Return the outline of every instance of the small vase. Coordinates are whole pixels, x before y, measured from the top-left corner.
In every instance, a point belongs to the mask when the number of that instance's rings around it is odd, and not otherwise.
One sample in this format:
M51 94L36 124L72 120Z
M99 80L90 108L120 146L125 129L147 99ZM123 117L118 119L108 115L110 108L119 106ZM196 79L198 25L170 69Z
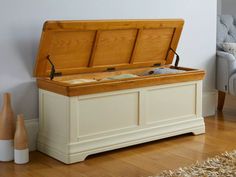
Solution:
M0 161L9 161L13 160L14 156L13 149L13 145L14 133L15 129L14 116L11 105L11 97L10 93L5 93L3 97L3 107L0 116L0 157Z
M16 164L24 164L28 162L29 162L29 151L28 147L27 132L24 123L24 116L21 114L20 113L17 117L16 126L16 130L14 138L14 159Z

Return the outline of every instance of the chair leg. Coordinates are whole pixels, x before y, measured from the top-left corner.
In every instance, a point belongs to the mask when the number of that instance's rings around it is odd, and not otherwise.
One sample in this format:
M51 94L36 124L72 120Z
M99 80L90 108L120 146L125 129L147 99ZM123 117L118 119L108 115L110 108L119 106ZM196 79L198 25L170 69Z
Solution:
M224 106L225 98L225 93L226 92L218 91L218 105L217 109L220 111L222 111Z

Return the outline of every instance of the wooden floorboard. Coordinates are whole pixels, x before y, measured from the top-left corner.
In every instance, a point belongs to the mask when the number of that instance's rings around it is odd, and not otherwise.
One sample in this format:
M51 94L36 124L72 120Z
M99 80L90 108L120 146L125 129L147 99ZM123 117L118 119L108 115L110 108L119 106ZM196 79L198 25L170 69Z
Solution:
M12 162L0 163L0 177L79 177L144 177L153 176L159 173L163 170L172 169L189 165L198 161L202 161L210 157L212 157L225 151L230 151L236 148L235 138L236 136L236 112L230 110L226 110L222 113L218 113L214 116L205 118L206 130L206 134L196 136L189 134L174 137L134 146L130 147L89 156L84 162L77 163L70 165L66 165L43 154L36 151L30 153L30 163L23 165L16 165Z

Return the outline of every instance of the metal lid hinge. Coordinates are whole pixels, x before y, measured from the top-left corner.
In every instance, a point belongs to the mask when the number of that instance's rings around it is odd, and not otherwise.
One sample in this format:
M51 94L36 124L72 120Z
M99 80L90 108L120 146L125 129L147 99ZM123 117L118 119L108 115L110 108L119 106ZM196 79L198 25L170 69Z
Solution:
M161 66L161 63L156 63L152 66L157 67Z
M110 72L115 71L115 68L113 67L108 67L110 68L106 68L108 69L106 70Z

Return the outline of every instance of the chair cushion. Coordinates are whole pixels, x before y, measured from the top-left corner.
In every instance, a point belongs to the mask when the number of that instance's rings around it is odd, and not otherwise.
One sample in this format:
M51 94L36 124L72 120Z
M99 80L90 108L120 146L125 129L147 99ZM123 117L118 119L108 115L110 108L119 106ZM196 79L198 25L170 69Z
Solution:
M222 43L222 45L221 45L223 50L226 52L230 53L235 56L233 57L236 57L236 43Z

